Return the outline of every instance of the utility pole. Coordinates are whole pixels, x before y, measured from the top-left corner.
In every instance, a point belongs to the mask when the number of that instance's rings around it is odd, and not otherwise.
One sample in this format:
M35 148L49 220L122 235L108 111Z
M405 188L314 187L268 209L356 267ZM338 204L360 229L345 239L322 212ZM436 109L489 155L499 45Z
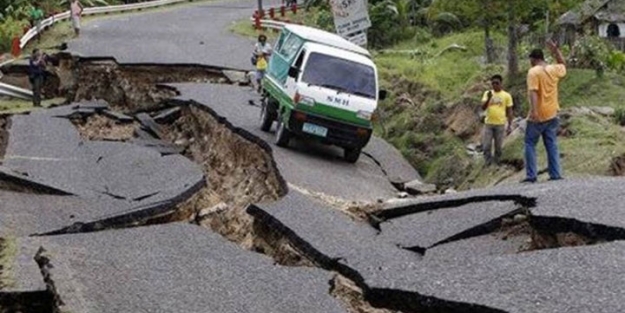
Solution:
M258 12L260 16L258 17L261 18L262 18L264 14L263 13L262 0L258 0Z

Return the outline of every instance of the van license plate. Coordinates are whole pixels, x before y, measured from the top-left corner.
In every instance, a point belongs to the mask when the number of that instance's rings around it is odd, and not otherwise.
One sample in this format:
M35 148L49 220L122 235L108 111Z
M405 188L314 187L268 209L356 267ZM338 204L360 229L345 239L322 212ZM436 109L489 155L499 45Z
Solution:
M303 131L307 133L323 137L326 137L328 129L324 127L313 124L308 123L304 123L303 126Z

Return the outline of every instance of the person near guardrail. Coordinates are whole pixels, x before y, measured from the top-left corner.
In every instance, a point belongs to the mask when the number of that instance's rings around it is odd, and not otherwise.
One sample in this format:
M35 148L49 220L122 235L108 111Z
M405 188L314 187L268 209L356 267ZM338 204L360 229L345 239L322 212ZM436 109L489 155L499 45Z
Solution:
M41 107L41 90L43 86L45 78L45 72L46 62L47 56L38 49L34 49L30 58L29 63L29 80L32 87L33 97L33 107Z
M258 36L258 41L255 45L251 62L255 65L256 69L255 77L257 85L257 90L260 94L262 90L261 85L261 81L264 76L266 70L268 65L269 58L272 52L272 47L267 41L267 37L262 34Z
M35 2L31 9L30 13L31 25L33 27L35 27L37 33L36 37L38 42L39 41L41 36L40 34L42 30L42 23L44 15L43 11L40 7L39 8L40 4L39 2Z
M80 2L79 0L71 0L70 9L72 25L75 33L75 36L78 37L80 33L81 23L81 16L83 11L83 7Z

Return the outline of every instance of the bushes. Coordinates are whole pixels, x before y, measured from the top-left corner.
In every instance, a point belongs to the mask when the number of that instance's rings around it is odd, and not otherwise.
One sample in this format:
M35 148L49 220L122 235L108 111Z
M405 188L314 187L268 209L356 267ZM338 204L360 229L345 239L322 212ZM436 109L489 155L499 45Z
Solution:
M21 36L25 27L29 25L29 22L25 20L17 20L10 16L0 22L0 53L3 52L10 51L12 43L13 38Z

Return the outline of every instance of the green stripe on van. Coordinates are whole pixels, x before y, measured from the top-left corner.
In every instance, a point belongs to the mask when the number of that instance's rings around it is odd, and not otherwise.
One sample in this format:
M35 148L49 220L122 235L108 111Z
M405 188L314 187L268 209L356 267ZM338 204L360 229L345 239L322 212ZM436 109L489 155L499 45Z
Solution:
M350 111L317 102L316 101L314 106L298 105L297 109L301 111L336 120L352 124L369 128L371 127L371 122L367 120L359 118L355 112ZM268 79L264 79L263 82L264 87L280 104L292 109L294 105L292 99L287 94L283 92L281 88Z

